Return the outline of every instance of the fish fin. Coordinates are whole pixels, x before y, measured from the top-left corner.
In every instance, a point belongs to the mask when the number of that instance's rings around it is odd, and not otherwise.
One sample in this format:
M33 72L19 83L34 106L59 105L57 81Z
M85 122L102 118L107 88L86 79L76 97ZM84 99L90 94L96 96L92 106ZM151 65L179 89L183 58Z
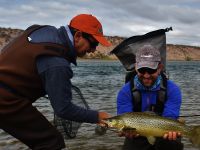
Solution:
M199 148L200 150L200 126L194 126L191 132L191 136L189 138L192 143L194 146Z
M150 115L157 116L157 114L155 112L151 111L146 111L142 113L144 113Z
M185 122L186 122L184 118L180 117L176 120L179 122L183 124L185 124Z
M133 128L125 127L121 130L124 132L136 132L136 128Z
M148 136L147 138L148 142L152 145L154 145L154 144L156 140L156 138L152 136Z
M125 127L123 125L119 130L120 132L124 130Z

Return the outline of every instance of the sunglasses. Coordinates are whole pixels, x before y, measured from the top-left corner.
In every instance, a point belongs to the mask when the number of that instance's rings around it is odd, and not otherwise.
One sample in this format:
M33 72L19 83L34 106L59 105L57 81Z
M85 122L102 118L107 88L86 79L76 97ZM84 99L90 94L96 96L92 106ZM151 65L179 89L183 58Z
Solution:
M85 33L82 32L82 36L89 41L91 48L96 48L98 46L99 42L95 41L93 41L91 40L91 36L89 34Z
M158 69L144 68L146 67L138 69L138 72L141 74L146 74L144 73L152 74L156 73Z

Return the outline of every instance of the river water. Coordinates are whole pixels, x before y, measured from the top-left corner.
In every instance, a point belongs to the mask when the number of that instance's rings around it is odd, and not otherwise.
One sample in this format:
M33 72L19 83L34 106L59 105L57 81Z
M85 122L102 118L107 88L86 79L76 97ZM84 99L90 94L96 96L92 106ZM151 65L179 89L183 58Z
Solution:
M105 61L90 60L86 61L82 61L78 62L78 67L73 67L74 73L74 77L72 81L74 85L78 86L82 92L86 100L89 104L90 108L102 111L107 111L112 115L116 115L116 97L117 93L121 87L124 83L125 71L121 64L117 61ZM167 62L167 69L169 74L169 78L174 81L180 86L182 93L183 100L181 110L181 115L200 115L200 99L199 101L200 93L199 91L200 87L200 61L196 61L186 62ZM91 124L83 123L75 139L66 140L66 145L69 150L120 150L123 143L124 137L118 137L116 133L109 131L104 135L100 136L95 134L94 130L97 125ZM7 134L0 129L0 150L27 150L28 148L23 144L16 139ZM48 99L42 98L33 104L52 122L53 118L53 112ZM187 125L200 125L200 117L189 117L185 119ZM187 139L183 139L185 150L195 150Z

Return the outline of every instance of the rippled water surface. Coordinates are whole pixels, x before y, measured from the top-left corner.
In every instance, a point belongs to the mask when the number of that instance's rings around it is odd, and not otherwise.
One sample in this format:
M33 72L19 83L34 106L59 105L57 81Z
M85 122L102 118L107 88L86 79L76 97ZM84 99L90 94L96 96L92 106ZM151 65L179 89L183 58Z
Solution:
M116 113L116 97L117 93L123 84L124 82L125 71L121 64L117 61L93 61L80 61L77 67L73 67L74 73L74 77L72 81L74 85L78 86L81 90L90 107L102 111L106 111L113 115L117 114ZM200 115L200 91L199 93L200 86L200 62L167 62L167 71L168 69L170 79L175 81L181 88L182 92L183 101L181 109L181 115L191 115L195 114ZM123 143L124 137L118 137L115 132L109 131L105 135L101 136L95 135L94 128L95 130L96 125L83 123L79 131L76 139L66 140L66 145L69 150L120 150ZM0 150L27 150L28 148L17 140L4 132L0 129ZM40 98L34 105L51 121L53 120L53 113L48 100L44 98ZM200 117L191 117L189 118L185 118L186 124L191 125L195 125L200 124ZM183 139L185 146L185 150L195 150L188 141L187 139Z

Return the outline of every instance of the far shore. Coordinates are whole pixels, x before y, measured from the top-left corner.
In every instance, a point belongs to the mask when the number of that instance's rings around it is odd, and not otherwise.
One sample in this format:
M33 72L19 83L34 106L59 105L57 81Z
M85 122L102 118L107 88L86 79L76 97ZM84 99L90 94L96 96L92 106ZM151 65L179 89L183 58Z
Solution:
M81 62L82 61L111 61L112 62L117 61L121 62L117 59L100 59L88 58L84 59L86 58L79 58L76 60ZM200 62L200 60L165 60L168 62Z
M167 47L166 51L167 57L166 55L167 61L200 61L200 47L194 46L184 45L180 45L168 44L167 42ZM90 60L98 60L115 61L119 60L113 55L110 55L110 52L124 40L126 39L125 37L113 36L106 36L106 37L112 44L112 46L110 47L104 47L101 45L98 46L96 51L92 55L91 53L87 55L83 58L77 58L80 60L85 60L83 61ZM0 26L0 50L7 44L23 32L24 31L20 29L2 28Z

